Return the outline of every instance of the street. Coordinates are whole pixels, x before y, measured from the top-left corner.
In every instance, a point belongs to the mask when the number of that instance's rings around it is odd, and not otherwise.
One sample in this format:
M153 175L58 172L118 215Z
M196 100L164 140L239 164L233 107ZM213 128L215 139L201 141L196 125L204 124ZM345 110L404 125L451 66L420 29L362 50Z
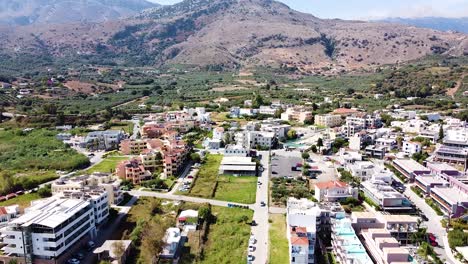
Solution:
M406 188L404 193L427 217L429 221L424 221L423 224L427 228L427 232L433 233L437 240L439 246L434 248L439 257L451 263L461 263L455 259L452 254L448 243L446 230L442 226L440 221L444 218L436 214L436 213L423 199L413 192L410 188L412 184L406 184L405 186Z
M261 176L257 180L263 184L257 186L256 203L251 207L254 211L253 219L257 224L256 226L252 226L252 233L257 241L255 245L255 251L251 253L254 257L253 263L263 264L267 263L268 259L269 225L268 199L269 191L268 193L269 175L269 155L268 151L259 152L262 156L261 163L264 169ZM265 201L266 205L262 207L260 203Z

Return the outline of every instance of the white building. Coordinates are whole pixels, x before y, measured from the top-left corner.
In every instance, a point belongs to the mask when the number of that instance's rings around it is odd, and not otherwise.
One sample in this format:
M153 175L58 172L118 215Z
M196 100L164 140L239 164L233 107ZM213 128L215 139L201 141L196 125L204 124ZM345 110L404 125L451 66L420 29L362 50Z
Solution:
M5 227L0 230L1 235L4 237L2 242L7 245L2 248L5 254L11 257L17 257L31 259L32 264L35 259L52 259L60 255L68 250L78 242L82 241L86 238L93 238L96 234L96 214L100 214L104 211L108 211L107 200L99 205L105 205L103 210L93 205L94 201L88 197L83 197L82 199L68 198L57 196L53 197L33 202L31 207L25 209L25 214L12 221Z
M17 205L12 205L10 206L6 206L0 207L0 226L4 226L5 225L13 219L18 217L20 213L19 206Z
M224 131L225 131L223 127L215 127L217 128L213 129L213 135L212 139L217 140L222 140L220 141L224 140Z
M178 256L177 255L182 241L182 238L180 230L179 228L172 227L174 228L168 228L165 235L164 240L164 244L162 252L160 253L160 257L166 259L173 259Z
M337 202L345 200L347 198L358 198L358 190L352 187L345 182L337 181L330 181L328 182L317 183L315 186L315 197L318 202Z
M411 204L407 198L402 194L393 189L389 184L383 181L373 180L371 181L366 181L361 183L362 189L366 196L368 197L385 211L394 210L412 210Z
M243 146L237 145L227 145L226 147L225 145L224 155L227 156L234 156L245 157L247 156L249 152L248 149L244 148Z
M225 156L222 160L219 169L219 174L226 174L238 176L245 175L256 175L256 163L252 161L251 157L229 156Z
M248 149L260 147L265 148L270 148L274 146L276 142L276 139L275 132L253 131L244 131L236 134L236 140L238 144L243 146L243 147Z
M102 189L106 191L108 199L109 205L115 204L116 205L120 203L123 199L123 193L121 190L121 184L122 180L116 177L109 173L94 173L89 175L83 175L75 177L69 178L61 178L57 180L52 183L51 188L53 194L60 194L64 192L79 192L92 191Z
M402 151L406 154L410 156L411 156L416 153L420 153L422 151L422 147L420 142L408 141L404 141L402 147Z
M277 110L278 109L273 108L269 106L260 106L258 112L260 113L258 114L269 115L274 116Z

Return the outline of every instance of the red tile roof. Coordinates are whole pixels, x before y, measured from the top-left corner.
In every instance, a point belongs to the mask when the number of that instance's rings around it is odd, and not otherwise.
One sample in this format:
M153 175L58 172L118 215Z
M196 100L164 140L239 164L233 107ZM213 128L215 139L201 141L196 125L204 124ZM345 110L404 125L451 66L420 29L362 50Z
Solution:
M293 236L295 237L291 237L291 244L294 245L308 245L309 243L308 239L307 237L303 237Z
M347 183L340 181L331 181L327 182L317 183L315 186L320 189L328 189L336 187L341 188L347 187L348 185Z
M351 114L359 112L356 110L345 108L338 108L333 111L334 114Z

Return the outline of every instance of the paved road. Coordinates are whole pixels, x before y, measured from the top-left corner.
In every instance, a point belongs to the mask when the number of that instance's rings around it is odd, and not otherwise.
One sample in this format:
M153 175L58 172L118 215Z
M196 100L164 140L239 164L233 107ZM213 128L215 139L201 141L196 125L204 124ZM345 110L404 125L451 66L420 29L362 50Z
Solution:
M251 204L250 206L245 204L235 203L224 201L194 197L189 196L177 195L166 193L160 193L148 191L133 190L135 191L133 191L128 192L132 195L138 197L156 197L156 198L172 200L183 201L197 203L208 203L215 206L219 206L228 207L228 204L235 204L245 206L249 206L249 208L252 208Z
M448 245L447 234L446 230L441 225L442 216L438 216L432 208L421 198L414 193L410 188L412 184L406 184L405 186L406 188L404 193L427 217L429 221L423 223L423 225L427 227L427 231L434 234L437 239L439 246L435 248L436 253L443 259L452 263L459 263L453 256Z
M134 125L132 135L131 134L130 139L137 139L138 134L140 131L140 122L139 118L138 120L131 119L133 120L125 120L128 122L132 122Z
M254 211L253 220L255 220L257 224L256 226L252 226L252 233L257 241L255 245L256 249L252 254L254 258L253 264L264 264L268 262L269 225L268 218L269 220L268 209L268 200L269 169L269 155L268 151L263 151L259 153L262 155L261 163L264 169L261 176L257 180L263 184L257 186L256 203L251 207ZM261 202L265 202L267 205L263 207L261 206Z

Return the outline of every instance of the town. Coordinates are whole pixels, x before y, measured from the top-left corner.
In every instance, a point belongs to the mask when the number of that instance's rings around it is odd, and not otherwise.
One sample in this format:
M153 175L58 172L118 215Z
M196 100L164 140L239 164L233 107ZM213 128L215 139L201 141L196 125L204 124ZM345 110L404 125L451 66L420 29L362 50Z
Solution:
M422 263L428 260L438 263L462 263L466 257L468 192L468 125L466 121L432 112L406 110L395 105L390 109L367 112L354 108L337 108L326 114L314 114L315 105L292 105L276 101L253 108L251 100L245 100L242 106L234 106L225 114L225 120L212 121L214 114L201 107L172 110L161 106L158 112L134 115L130 120L120 120L121 127L106 130L102 125L80 129L68 125L55 127L54 139L85 156L90 161L81 169L58 173L58 178L44 182L30 189L24 184L2 197L2 254L0 258L4 263L83 263L114 261L124 263L127 258L139 259L148 263L156 259L163 263L185 263L200 259L203 253L206 262L213 262L223 251L238 262L265 263L274 258L289 263ZM31 136L43 129L30 128L20 131L22 136ZM36 193L40 194L25 203L14 203ZM229 238L225 242L214 236Z

